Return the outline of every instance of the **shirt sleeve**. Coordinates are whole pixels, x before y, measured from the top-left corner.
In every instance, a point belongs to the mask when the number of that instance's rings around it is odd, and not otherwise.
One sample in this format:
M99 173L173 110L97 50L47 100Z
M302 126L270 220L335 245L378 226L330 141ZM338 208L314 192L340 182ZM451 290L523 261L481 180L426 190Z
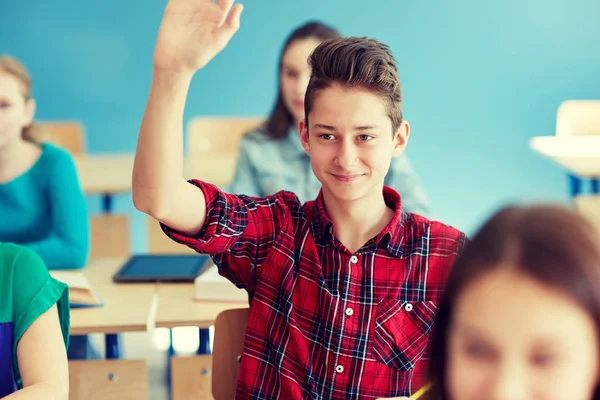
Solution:
M388 173L385 179L385 184L394 189L399 193L401 197L403 210L424 216L429 217L431 210L431 206L430 201L427 195L411 165L406 155L403 154L393 159Z
M249 195L247 196L261 197L265 195L262 190L258 180L255 166L253 165L249 154L248 143L248 139L242 139L236 165L234 176L232 181L226 189L229 193L242 194Z
M79 182L74 163L69 154L62 152L57 152L53 162L48 164L48 172L49 180L47 196L50 207L50 218L52 227L50 235L40 240L22 243L39 254L49 269L77 269L85 266L89 248L89 224L85 200Z
M66 349L68 345L69 335L69 308L68 289L65 284L57 281L50 277L48 270L40 256L30 250L15 245L15 254L13 260L13 314L14 330L13 353L13 369L16 373L15 377L18 385L21 386L21 380L18 368L17 357L17 346L22 336L37 318L49 310L56 303Z
M291 217L288 205L290 201L300 205L296 196L287 192L280 192L266 198L257 198L227 194L210 184L195 180L190 182L203 191L206 201L206 220L201 232L195 237L186 236L162 224L163 231L172 239L191 248L200 253L211 254L220 274L231 280L237 287L246 289L252 295L256 280L256 269L263 264L279 235L290 234L291 224Z

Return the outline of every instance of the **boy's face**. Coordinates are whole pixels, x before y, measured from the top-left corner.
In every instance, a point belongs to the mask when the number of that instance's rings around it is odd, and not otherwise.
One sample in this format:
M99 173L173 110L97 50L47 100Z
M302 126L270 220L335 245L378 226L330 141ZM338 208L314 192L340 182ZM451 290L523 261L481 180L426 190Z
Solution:
M325 198L333 197L339 201L349 202L381 195L385 177L389 169L392 157L400 155L406 146L409 133L409 125L405 122L393 133L391 119L387 116L385 101L375 94L362 88L350 88L335 84L329 88L319 91L315 97L309 117L309 127L301 120L299 126L302 144L305 150L310 157L313 171L323 187Z

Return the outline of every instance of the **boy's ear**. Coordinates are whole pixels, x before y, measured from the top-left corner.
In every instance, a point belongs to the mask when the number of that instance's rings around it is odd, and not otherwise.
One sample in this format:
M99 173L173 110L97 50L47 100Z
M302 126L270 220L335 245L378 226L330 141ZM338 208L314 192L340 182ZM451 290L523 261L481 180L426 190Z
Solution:
M309 156L310 154L310 149L311 151L309 139L308 127L305 122L303 118L299 122L298 131L300 135L300 137L301 143L305 151Z
M408 142L409 137L410 133L410 124L406 121L402 121L402 122L395 132L393 142L394 140L394 144L393 155L395 157L401 155L404 151Z

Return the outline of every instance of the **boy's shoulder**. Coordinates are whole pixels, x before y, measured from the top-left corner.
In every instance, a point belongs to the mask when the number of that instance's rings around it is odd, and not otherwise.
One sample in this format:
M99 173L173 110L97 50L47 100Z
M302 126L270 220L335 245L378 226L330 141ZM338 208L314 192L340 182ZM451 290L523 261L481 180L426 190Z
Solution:
M400 234L404 235L403 241L405 245L411 248L420 248L427 247L430 254L433 251L445 253L449 252L453 254L458 255L468 240L466 235L459 230L447 224L434 220L432 220L418 214L404 212L405 216L402 229Z

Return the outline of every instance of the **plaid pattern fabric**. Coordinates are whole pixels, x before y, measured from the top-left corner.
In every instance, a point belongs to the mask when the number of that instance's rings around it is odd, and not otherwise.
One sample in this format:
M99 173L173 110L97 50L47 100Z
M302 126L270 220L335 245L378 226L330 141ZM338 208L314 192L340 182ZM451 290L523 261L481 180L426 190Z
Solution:
M251 304L236 399L370 399L378 397L407 396L424 384L425 362L428 358L428 346L434 318L450 268L466 241L465 235L453 228L417 215L402 212L400 196L391 188L384 188L385 202L396 211L393 218L384 230L355 253L350 253L333 235L333 224L325 212L322 195L302 206L293 193L281 192L263 199L230 195L209 184L193 181L205 194L207 205L207 220L198 237L187 237L163 226L164 231L173 239L202 253L211 254L221 273L239 287L248 290Z

